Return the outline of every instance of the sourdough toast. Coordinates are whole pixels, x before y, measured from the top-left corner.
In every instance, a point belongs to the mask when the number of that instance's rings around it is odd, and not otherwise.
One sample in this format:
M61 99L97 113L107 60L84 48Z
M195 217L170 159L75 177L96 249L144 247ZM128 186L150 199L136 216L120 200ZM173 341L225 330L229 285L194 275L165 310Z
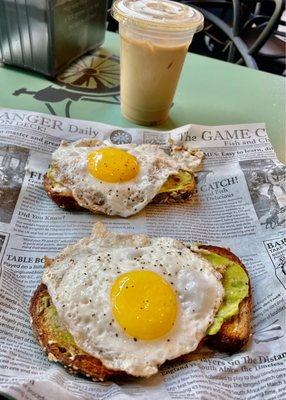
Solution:
M212 347L220 351L225 352L234 353L240 350L248 342L251 330L250 322L251 324L252 303L250 279L249 282L249 291L248 296L243 299L239 307L239 313L228 320L224 322L217 334L207 336L207 344ZM229 250L225 248L207 245L200 245L199 248L213 252L234 262L240 265L248 276L248 273L245 267L238 257Z
M92 379L102 381L118 376L122 376L127 374L116 371L112 371L103 366L101 361L81 350L75 343L73 338L63 326L59 319L55 308L52 302L46 286L41 283L34 294L30 305L31 323L33 330L40 345L47 355L49 360L61 363L71 374L80 374Z
M151 203L154 204L173 203L184 202L190 199L193 195L196 183L195 182L194 174L189 172L184 171L177 176L170 177L166 184L162 188L160 192L155 196ZM78 204L70 190L61 184L52 180L48 174L45 174L44 179L44 188L49 197L60 207L68 211L82 211L86 209Z
M126 376L124 372L110 370L103 366L100 360L87 354L76 345L73 338L62 324L53 305L46 286L42 283L33 295L30 306L31 323L35 334L43 350L47 353L50 360L58 362L62 364L72 373L79 373L94 380L98 380L102 381L114 378L118 376ZM238 352L248 342L250 335L250 324L252 304L251 297L250 284L248 296L243 299L239 306L239 313L230 319L224 322L217 334L206 336L204 343L205 343L220 351L232 353ZM210 251L228 259L238 264L247 272L244 266L238 258L227 249L218 247L201 245L199 248ZM45 265L47 268L52 260L46 259Z

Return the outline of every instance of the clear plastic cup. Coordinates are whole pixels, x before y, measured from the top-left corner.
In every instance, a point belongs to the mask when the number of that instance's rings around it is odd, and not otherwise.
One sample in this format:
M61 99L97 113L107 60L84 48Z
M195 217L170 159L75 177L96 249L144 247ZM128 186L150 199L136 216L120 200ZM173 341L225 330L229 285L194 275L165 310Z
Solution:
M121 41L121 54L120 58L121 72L121 111L126 118L142 125L152 126L161 124L167 119L188 48L195 33L202 29L204 20L202 14L196 10L188 6L168 0L115 0L112 9L112 15L119 23L119 30Z

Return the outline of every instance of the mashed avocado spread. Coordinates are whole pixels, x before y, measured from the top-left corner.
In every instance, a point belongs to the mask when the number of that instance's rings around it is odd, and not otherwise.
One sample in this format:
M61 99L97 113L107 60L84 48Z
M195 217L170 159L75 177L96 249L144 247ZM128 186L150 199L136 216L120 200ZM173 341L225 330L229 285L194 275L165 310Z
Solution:
M45 326L50 338L56 343L67 351L74 353L78 353L84 354L84 352L79 349L75 343L72 335L65 328L60 321L57 311L55 307L52 303L49 295L45 295L41 300L41 307L44 313L44 322Z
M188 186L190 186L190 190L192 190L194 185L194 174L190 172L181 170L175 175L169 176L167 180L161 188L159 193L172 192L172 191L187 190Z
M218 332L225 321L239 313L239 305L244 298L249 294L249 280L247 275L243 268L238 264L226 258L210 252L206 253L202 251L201 255L213 264L214 268L221 266L226 266L225 272L223 274L222 282L225 292L224 300L214 318L214 322L210 327L207 333L210 335L214 335Z

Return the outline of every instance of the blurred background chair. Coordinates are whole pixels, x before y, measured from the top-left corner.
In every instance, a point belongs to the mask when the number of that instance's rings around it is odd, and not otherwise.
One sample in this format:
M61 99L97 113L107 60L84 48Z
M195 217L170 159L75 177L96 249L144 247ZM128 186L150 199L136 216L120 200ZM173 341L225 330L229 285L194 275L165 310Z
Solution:
M256 4L254 12L250 14L249 18L245 23L241 30L241 36L249 49L249 53L253 55L255 58L259 68L269 72L280 74L285 76L285 41L286 37L285 33L282 29L286 26L285 19L282 19L283 11L285 11L285 1L261 1Z
M201 54L227 61L278 74L285 75L285 32L279 29L285 25L285 20L282 19L282 15L285 8L285 0L260 0L256 1L252 0L207 0L195 0L191 1L185 0L181 0L182 3L194 6L204 14L205 18L205 27L204 31L194 37L194 41L192 44L192 51Z
M194 7L203 13L205 20L205 26L203 31L195 35L191 47L192 52L221 60L246 66L252 68L274 73L281 75L285 75L285 33L281 28L285 27L285 19L281 18L285 8L285 0L177 0L180 2ZM108 29L112 31L117 31L118 26L109 13L108 22ZM112 4L112 0L109 0L109 8Z

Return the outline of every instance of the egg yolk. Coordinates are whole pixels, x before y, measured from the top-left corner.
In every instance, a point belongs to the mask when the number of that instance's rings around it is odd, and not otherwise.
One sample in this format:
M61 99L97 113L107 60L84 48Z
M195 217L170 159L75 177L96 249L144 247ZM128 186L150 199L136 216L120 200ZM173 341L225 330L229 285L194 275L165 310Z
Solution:
M99 180L107 182L116 183L125 182L130 180L137 176L139 169L139 165L136 157L124 150L117 148L112 148L106 147L92 152L88 154L87 162L88 168L89 173L94 177Z
M171 285L158 274L149 270L133 270L119 276L115 281L111 289L111 302L113 315L123 330L129 335L136 339L150 340L158 338L169 332L172 328L176 320L178 309L178 303L176 294Z

